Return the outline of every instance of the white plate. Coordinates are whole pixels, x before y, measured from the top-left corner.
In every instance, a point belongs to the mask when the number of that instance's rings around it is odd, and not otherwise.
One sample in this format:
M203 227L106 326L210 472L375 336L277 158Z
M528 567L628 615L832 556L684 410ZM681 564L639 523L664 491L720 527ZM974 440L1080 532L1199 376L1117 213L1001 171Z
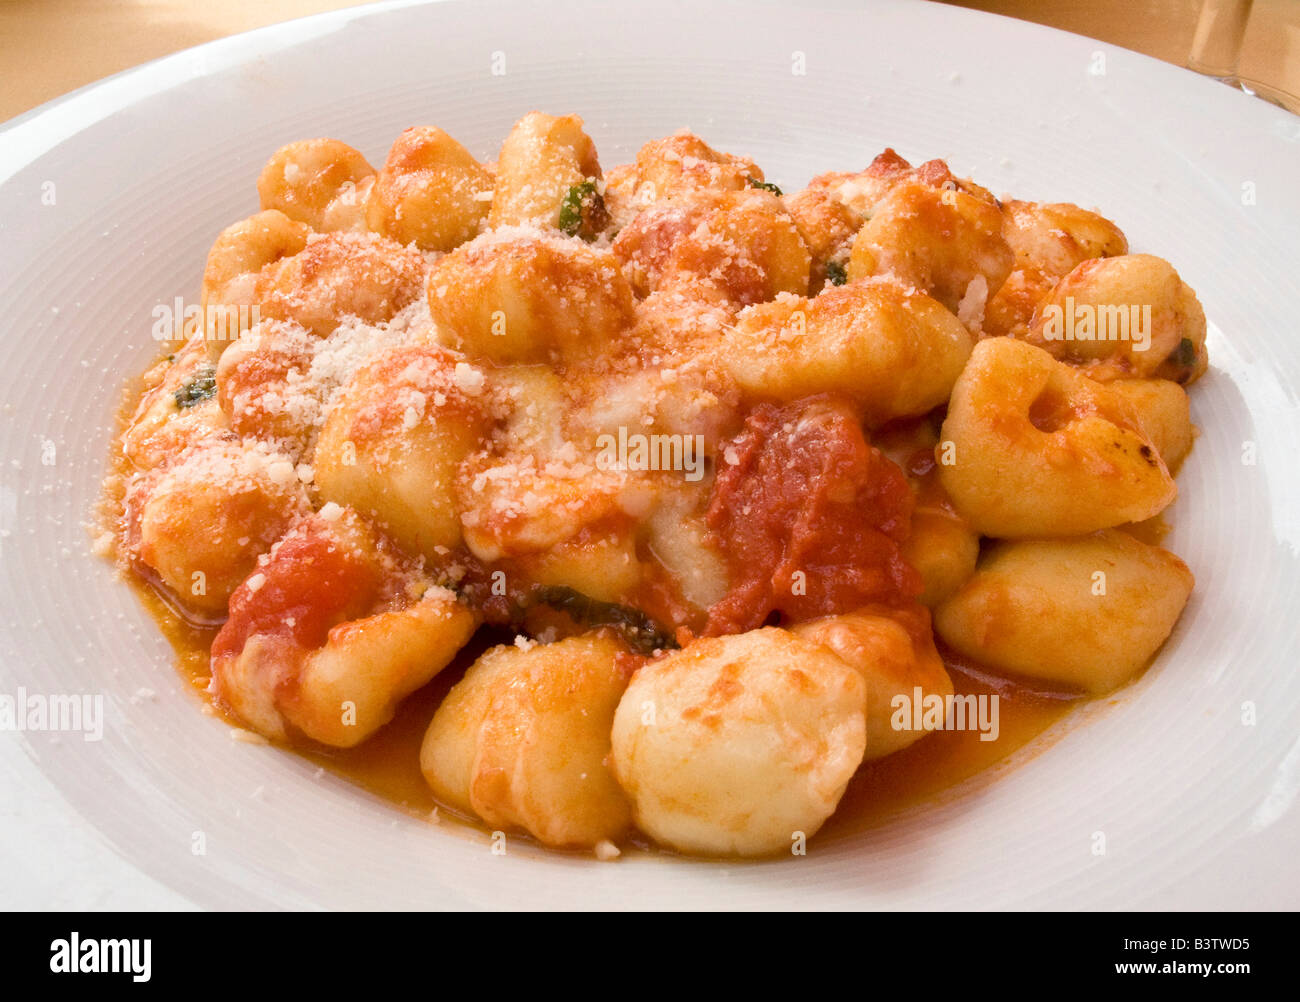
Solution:
M1091 40L935 4L767 6L665 1L646 8L519 2L382 5L329 14L213 43L117 76L11 123L0 136L0 401L0 611L0 693L105 693L109 725L101 742L31 732L19 738L46 778L129 861L198 904L219 907L991 907L1298 906L1300 677L1296 639L1300 488L1296 470L1300 235L1300 119L1189 73ZM352 142L377 163L402 127L434 122L489 157L515 119L532 108L583 114L607 165L626 160L643 141L688 125L720 148L751 154L787 190L821 170L859 168L888 143L910 159L941 157L995 191L1099 206L1123 226L1134 248L1168 256L1198 292L1211 322L1211 372L1192 392L1202 434L1184 472L1169 545L1193 567L1199 584L1187 614L1150 673L1009 774L850 842L814 845L807 858L742 866L630 857L608 866L519 848L493 857L486 841L414 821L288 754L234 742L181 690L166 644L125 586L89 554L83 526L101 475L119 388L150 359L153 306L195 294L207 248L221 227L257 209L254 179L268 153L287 140L327 133ZM192 853L193 832L204 832L207 855ZM1254 443L1258 463L1244 465L1242 443ZM1248 701L1258 722L1241 723Z

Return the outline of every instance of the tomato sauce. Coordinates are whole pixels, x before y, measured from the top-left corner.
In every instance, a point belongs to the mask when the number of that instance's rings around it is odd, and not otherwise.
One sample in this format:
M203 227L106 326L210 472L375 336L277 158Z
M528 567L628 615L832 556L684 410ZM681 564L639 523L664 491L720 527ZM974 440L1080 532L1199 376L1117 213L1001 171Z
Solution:
M289 636L302 650L322 646L332 626L360 614L372 601L381 583L375 566L333 537L325 520L316 516L281 541L271 558L260 569L260 586L252 588L247 580L231 595L229 617L215 639L212 650L213 658L237 654L251 635Z
M774 612L791 622L846 612L873 603L904 605L921 594L921 576L903 559L901 547L908 537L914 497L902 470L867 442L853 408L843 399L820 395L781 408L760 404L749 416L741 433L725 447L706 517L731 565L732 589L710 611L706 635L734 634L762 626Z

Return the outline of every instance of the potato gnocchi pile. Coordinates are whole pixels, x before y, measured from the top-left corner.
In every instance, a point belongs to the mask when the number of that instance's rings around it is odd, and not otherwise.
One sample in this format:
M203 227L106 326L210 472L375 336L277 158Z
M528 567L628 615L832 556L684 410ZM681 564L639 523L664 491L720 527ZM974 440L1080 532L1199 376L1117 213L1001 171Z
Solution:
M776 854L818 831L860 766L926 737L890 726L894 696L953 694L937 641L995 673L1105 694L1140 672L1169 635L1194 585L1187 566L1133 527L1159 515L1177 496L1173 475L1194 439L1184 387L1206 371L1205 318L1194 294L1163 259L1132 253L1116 224L1076 205L1001 200L936 160L915 167L888 149L861 172L824 174L786 195L748 158L717 151L687 131L647 143L630 163L604 171L580 117L532 113L513 126L495 162L482 162L438 127L406 129L377 171L360 152L332 138L294 142L274 153L256 183L262 210L219 234L206 263L200 314L144 377L143 398L122 432L118 559L193 622L219 627L211 649L211 695L247 727L273 740L352 748L372 735L479 636L501 640L472 662L429 720L419 766L440 803L490 826L608 857L637 830L671 850L722 857ZM1099 336L1101 321L1131 320L1126 336Z

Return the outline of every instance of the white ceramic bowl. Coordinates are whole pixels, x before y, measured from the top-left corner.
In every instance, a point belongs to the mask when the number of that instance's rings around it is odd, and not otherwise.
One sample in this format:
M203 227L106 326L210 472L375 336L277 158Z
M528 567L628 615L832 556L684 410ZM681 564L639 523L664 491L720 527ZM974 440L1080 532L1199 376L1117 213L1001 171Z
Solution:
M1190 73L1091 40L939 5L906 3L776 5L666 0L644 8L506 0L485 3L385 4L328 14L213 43L117 76L10 123L0 134L0 458L0 693L104 693L109 718L102 742L32 732L17 737L44 779L5 796L45 796L48 782L131 863L197 904L218 907L993 907L1296 906L1300 771L1297 576L1300 486L1296 471L1300 230L1300 119ZM738 866L634 856L608 865L521 848L493 857L484 838L418 822L284 752L233 742L178 683L167 646L127 588L90 554L83 525L103 471L114 406L124 382L149 360L152 307L195 294L207 248L220 228L256 209L255 177L269 152L290 139L326 134L348 140L377 163L402 127L435 122L487 157L517 117L534 108L582 113L606 163L626 161L642 142L688 125L720 148L753 155L773 180L791 189L821 170L859 168L888 143L910 159L940 157L997 192L1098 206L1122 225L1135 248L1167 256L1199 293L1211 323L1211 371L1192 392L1202 434L1183 472L1169 542L1199 579L1190 608L1153 668L1136 685L1074 717L1044 752L855 840L814 844L807 858ZM205 833L206 856L191 852L196 831ZM1106 833L1106 855L1094 855L1095 832Z

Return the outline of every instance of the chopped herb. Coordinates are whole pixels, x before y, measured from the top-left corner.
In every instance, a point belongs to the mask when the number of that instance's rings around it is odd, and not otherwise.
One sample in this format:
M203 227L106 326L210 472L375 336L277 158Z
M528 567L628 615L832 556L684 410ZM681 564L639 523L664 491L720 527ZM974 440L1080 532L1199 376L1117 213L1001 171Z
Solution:
M826 277L829 284L837 286L845 284L847 280L847 271L843 263L832 261L828 261L825 266Z
M752 177L748 177L747 180L749 185L754 188L766 190L780 197L783 193L779 186L773 183L765 181L760 181Z
M205 366L197 371L195 378L175 391L174 396L178 407L183 409L194 406L214 396L217 388L214 369L210 366Z
M1173 359L1176 364L1183 366L1192 366L1196 360L1196 349L1194 344L1189 338L1183 338L1173 353Z
M166 362L170 363L174 362L175 358L175 354L168 354L166 357Z
M560 230L569 236L578 236L587 241L592 240L607 223L608 218L603 199L599 193L595 181L587 180L570 187L562 202L557 223Z
M671 635L667 633L652 619L637 609L597 600L566 586L543 586L534 593L535 602L547 605L566 613L580 626L592 628L604 626L615 628L633 651L647 657L658 650L674 649L679 646Z

